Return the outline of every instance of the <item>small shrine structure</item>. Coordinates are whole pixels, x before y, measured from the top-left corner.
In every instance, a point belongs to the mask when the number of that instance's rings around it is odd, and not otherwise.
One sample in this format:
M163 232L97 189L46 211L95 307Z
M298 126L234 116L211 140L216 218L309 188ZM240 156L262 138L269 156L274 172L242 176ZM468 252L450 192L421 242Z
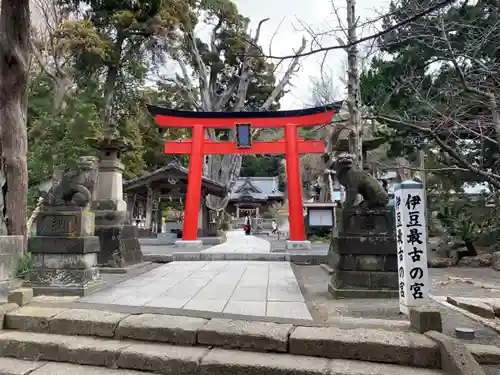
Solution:
M162 224L162 213L166 202L176 200L185 202L188 180L188 169L183 167L177 162L170 162L163 167L129 181L124 181L123 186L129 220L140 227L141 237L149 237L161 232ZM197 233L199 237L216 236L216 228L213 222L210 211L205 203L206 196L210 194L220 197L227 196L226 188L213 180L203 177L199 210ZM179 222L178 227L182 229L182 222Z

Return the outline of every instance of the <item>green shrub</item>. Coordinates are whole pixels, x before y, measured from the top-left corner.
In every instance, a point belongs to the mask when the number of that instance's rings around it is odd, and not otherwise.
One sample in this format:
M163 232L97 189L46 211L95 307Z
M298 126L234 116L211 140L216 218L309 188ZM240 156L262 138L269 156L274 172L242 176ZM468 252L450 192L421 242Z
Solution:
M470 203L462 203L457 204L447 205L443 206L437 216L442 223L448 234L450 236L459 238L463 242L467 249L467 256L473 256L478 255L474 244L481 236L485 227L485 221L475 217Z
M16 268L15 275L16 278L20 278L26 280L28 279L31 274L33 267L33 263L34 261L30 252L25 252L19 260L19 261Z

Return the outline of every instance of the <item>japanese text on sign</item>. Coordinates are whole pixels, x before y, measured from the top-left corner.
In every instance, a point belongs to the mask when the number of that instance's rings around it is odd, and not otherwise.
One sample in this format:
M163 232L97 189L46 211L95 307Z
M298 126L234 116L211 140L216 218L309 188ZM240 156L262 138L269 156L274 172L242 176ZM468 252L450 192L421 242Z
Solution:
M424 192L421 184L412 181L401 184L395 192L395 226L397 247L399 290L400 304L402 312L407 313L408 308L418 306L422 304L427 300L429 287L428 280L427 257L427 233L425 213L425 205Z

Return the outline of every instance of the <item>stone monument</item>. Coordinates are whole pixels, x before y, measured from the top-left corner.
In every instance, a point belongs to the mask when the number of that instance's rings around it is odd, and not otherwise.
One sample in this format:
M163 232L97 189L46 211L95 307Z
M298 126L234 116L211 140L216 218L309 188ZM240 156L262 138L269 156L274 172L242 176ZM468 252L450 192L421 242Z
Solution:
M346 189L346 198L338 225L338 231L332 235L328 256L328 263L332 270L331 278L328 289L333 298L398 298L398 279L397 248L395 239L394 214L392 210L387 207L389 199L387 193L377 180L366 172L354 169L352 165L352 155L343 154L335 161L334 166L338 180ZM353 205L359 193L364 199L357 207Z
M98 262L101 272L124 273L132 267L141 266L150 263L143 263L143 256L138 238L138 228L131 224L127 214L127 205L123 197L123 187L122 174L124 167L120 160L120 153L132 148L121 140L110 138L95 143L99 152L98 175L95 194L92 206L96 214L95 233L99 237L101 250L98 256Z
M97 266L97 261L99 250L99 238L94 235L94 214L89 208L97 176L95 158L89 157L80 157L76 169L66 172L63 176L61 182L50 189L45 198L46 202L37 216L36 229L36 237L30 238L28 242L28 251L32 253L33 261L33 268L26 284L33 288L34 295L70 295L83 296L94 292L104 287L104 282L101 278Z

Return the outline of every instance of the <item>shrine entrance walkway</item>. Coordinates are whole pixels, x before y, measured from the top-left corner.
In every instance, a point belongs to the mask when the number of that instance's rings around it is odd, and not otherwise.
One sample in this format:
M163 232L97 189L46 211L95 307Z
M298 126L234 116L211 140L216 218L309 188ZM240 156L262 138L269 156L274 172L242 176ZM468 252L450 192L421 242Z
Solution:
M271 253L271 243L264 239L253 236L246 236L243 230L226 231L226 242L213 246L208 249L201 251L204 253Z
M203 312L240 315L246 318L259 317L287 319L312 320L311 316L290 263L283 261L241 261L237 260L217 261L201 261L176 261L166 264L87 297L81 298L80 302L152 308L176 309ZM251 236L246 236L239 231L228 232L227 242L202 251L213 253L269 253L271 248L269 241Z

